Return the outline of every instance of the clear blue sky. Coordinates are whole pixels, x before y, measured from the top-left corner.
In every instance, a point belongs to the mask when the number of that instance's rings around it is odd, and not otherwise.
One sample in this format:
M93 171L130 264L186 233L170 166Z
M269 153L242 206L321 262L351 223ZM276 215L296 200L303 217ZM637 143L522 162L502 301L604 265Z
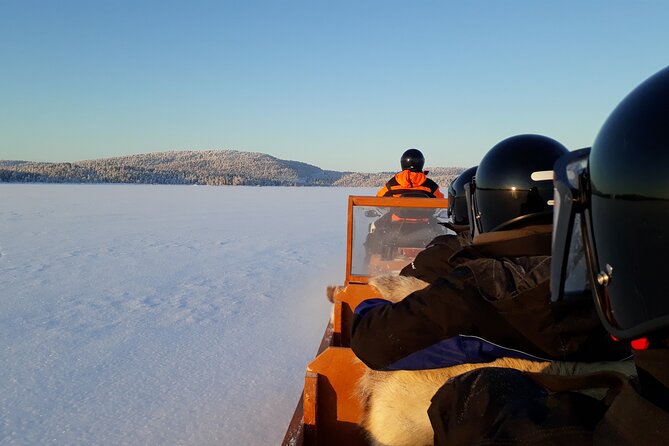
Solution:
M490 147L506 137L520 133L539 133L551 136L573 149L591 144L602 122L624 95L643 80L669 63L669 2L665 1L383 1L278 1L220 1L0 0L0 158L42 161L70 161L167 150L224 148L267 153L280 158L304 161L326 169L369 171L396 170L402 150L416 146L425 152L428 166L468 166L476 164Z

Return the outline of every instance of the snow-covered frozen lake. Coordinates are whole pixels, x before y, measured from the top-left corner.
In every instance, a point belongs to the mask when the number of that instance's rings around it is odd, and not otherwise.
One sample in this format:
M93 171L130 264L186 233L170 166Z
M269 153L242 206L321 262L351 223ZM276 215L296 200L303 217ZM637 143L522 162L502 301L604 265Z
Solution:
M0 193L0 445L66 444L71 445L173 444L268 445L280 443L301 391L305 365L313 358L329 316L330 306L325 297L325 285L343 283L344 273L347 194L370 195L373 189L105 185L1 184Z

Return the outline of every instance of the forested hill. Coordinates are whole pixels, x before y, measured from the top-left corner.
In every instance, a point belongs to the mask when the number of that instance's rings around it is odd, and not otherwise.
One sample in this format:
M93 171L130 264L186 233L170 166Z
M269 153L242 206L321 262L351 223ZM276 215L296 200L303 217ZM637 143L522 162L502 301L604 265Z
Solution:
M205 151L171 151L66 163L47 163L20 161L0 161L0 182L107 183L180 184L223 185L304 186L381 187L393 173L389 172L375 173L342 172L326 170L302 162L283 160L261 153L226 150ZM429 176L445 189L450 182L463 169L459 168L434 168Z

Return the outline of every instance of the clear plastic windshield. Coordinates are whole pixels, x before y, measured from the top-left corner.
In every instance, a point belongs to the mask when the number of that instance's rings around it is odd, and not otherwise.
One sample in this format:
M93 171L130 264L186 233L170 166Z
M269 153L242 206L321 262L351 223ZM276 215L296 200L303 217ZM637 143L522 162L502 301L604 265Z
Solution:
M397 274L405 266L413 261L417 254L427 246L436 237L450 232L442 223L447 220L447 208L415 208L368 206L354 206L352 210L352 231L351 264L350 276L371 276L383 274Z

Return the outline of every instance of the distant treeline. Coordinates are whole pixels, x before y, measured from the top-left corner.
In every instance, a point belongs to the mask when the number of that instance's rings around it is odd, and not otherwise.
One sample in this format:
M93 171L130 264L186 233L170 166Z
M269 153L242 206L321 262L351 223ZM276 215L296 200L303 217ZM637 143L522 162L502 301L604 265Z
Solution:
M89 183L187 184L215 185L298 186L381 187L394 172L370 173L342 172L325 170L302 162L281 160L266 154L228 150L212 150L208 151L172 151L67 163L45 163L21 161L0 161L0 182ZM454 167L432 169L429 176L445 189L448 185L463 169Z

